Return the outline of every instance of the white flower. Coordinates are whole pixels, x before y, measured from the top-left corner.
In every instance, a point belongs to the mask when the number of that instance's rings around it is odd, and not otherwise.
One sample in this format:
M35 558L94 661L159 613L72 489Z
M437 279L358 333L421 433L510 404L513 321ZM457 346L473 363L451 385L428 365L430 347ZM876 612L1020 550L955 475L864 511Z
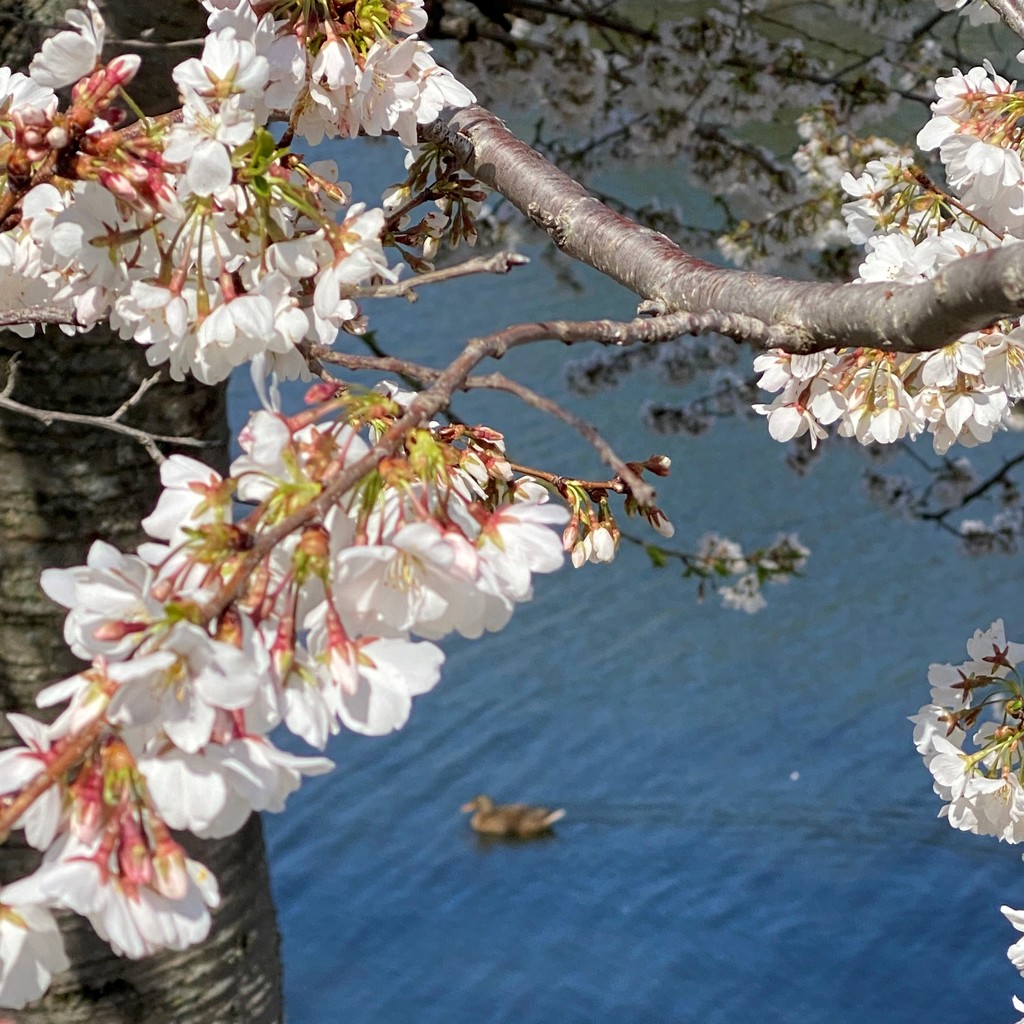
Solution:
M12 884L2 891L15 903L28 902L66 908L87 917L100 937L107 940L116 953L137 959L165 949L181 950L204 940L210 928L209 908L218 906L220 898L215 879L203 865L187 858L184 891L180 899L169 898L150 885L122 883L121 875L104 863L101 836L91 845L65 836L47 851L42 865L35 873Z
M90 0L86 0L87 13L76 9L67 10L65 19L74 30L60 32L44 41L40 51L32 59L29 70L31 78L42 86L57 88L74 83L88 75L94 70L103 48L105 36L105 24L95 4Z
M221 475L202 462L180 454L173 454L162 463L159 476L164 489L153 512L141 522L142 527L151 537L168 542L174 546L186 540L185 530L194 530L202 525L231 521L230 495L225 494Z
M958 731L949 732L946 707L933 704L922 706L917 715L908 717L915 725L913 737L917 751L928 760L934 752L933 740L937 737L942 737L949 741L956 739L963 741L963 733Z
M348 546L340 550L334 562L334 593L347 621L352 620L371 632L383 625L391 632L411 631L429 638L439 638L473 617L472 606L477 599L475 583L479 576L479 558L475 548L459 530L444 531L434 522L406 524L383 545Z
M185 283L179 291L150 280L136 280L131 281L130 290L116 298L110 322L118 331L122 339L133 339L148 348L147 361L153 366L171 359L170 373L174 380L183 380L190 363L174 355L182 351L182 341L190 330L196 309L196 290L193 284Z
M251 643L244 649L214 639L204 630L186 621L179 621L160 641L160 652L174 654L176 661L164 672L140 680L141 686L120 689L111 704L109 717L129 726L159 725L177 747L193 754L209 743L215 725L218 708L238 712L257 700L261 682L267 670L265 653L261 646Z
M742 576L733 584L720 587L719 591L723 606L753 614L765 607L767 603L761 592L759 580L756 573L751 572Z
M118 660L128 657L138 646L147 627L162 618L164 608L151 596L152 570L137 556L123 554L105 541L94 541L87 557L87 565L64 569L47 569L41 574L40 583L48 597L70 609L64 627L64 638L77 656L89 660L98 655Z
M0 66L0 131L13 139L11 111L18 111L24 117L35 114L44 122L50 119L57 108L57 98L53 90L18 72L14 72L5 66Z
M429 123L435 119L445 107L465 107L475 102L475 95L448 71L438 66L430 54L430 47L421 41L418 42L413 64L418 74L418 87L419 91L415 104L415 120L421 124Z
M320 694L316 697L326 701L333 715L350 730L366 735L384 735L402 727L409 718L413 697L429 691L438 682L444 657L440 649L428 642L414 643L404 638L359 637L351 640L339 633L339 623L323 604L308 617L308 648L316 669L316 676Z
M14 900L9 894L12 886L0 888L0 1006L18 1010L41 996L49 986L52 975L66 969L70 966L57 925L50 911L33 903Z
M274 335L274 308L268 297L250 292L218 303L200 324L198 332L198 349L192 369L195 377L203 383L212 384L226 379L231 370L266 349L268 339Z
M219 195L231 186L233 174L231 159L232 150L250 140L255 128L255 121L252 113L242 107L240 97L233 97L220 102L214 110L200 95L189 94L183 108L183 122L174 126L168 135L163 157L170 162L185 165L185 170L179 181L179 191L185 195L191 194L199 196Z
M13 795L21 790L44 770L53 756L50 751L53 740L63 735L61 729L45 725L26 715L8 712L7 720L26 745L8 748L0 753L0 792ZM36 849L46 850L53 841L62 818L62 792L59 784L54 784L44 791L16 821L14 827L24 829L26 841Z
M252 42L238 39L233 28L225 28L212 33L206 37L202 56L184 61L174 69L172 76L187 101L191 93L209 100L224 100L236 96L240 104L248 109L255 107L268 80L269 65L266 57L258 54Z
M186 828L203 838L222 838L237 831L254 811L282 811L287 795L298 788L302 777L324 774L333 768L333 762L323 757L304 757L281 751L263 737L245 736L222 743L212 743L200 751L190 753L165 747L161 740L154 741L138 763L145 776L150 793L165 821L173 828Z
M516 602L529 600L532 595L531 578L532 573L551 573L562 567L564 555L560 537L550 527L563 526L570 516L564 506L532 501L521 501L508 505L503 505L494 510L482 525L477 544L481 559L498 584L502 596Z
M1024 938L1009 947L1007 951L1007 956L1018 971L1024 974ZM1013 909L1003 904L999 909L1018 932L1024 932L1024 911ZM1018 1010L1024 1010L1024 1005L1015 997L1014 1004Z
M795 402L789 403L783 401L784 396L780 396L772 405L756 404L751 407L755 413L768 416L768 430L773 439L782 443L788 442L809 432L812 450L816 446L818 441L827 437L827 433L808 409Z
M980 376L985 369L986 362L985 354L977 343L980 336L974 335L972 340L962 339L926 355L921 371L922 382L929 386L948 387L956 383L958 373Z
M417 40L409 38L397 45L379 41L374 43L366 57L352 103L359 124L368 135L377 136L397 126L401 114L412 110L419 93L419 86L414 76L413 63L419 44ZM402 141L408 144L416 144L415 131L410 138L408 132L403 133Z
M353 204L345 220L333 234L334 259L319 274L314 293L314 309L318 317L340 326L354 314L345 294L350 286L366 283L375 275L393 281L397 279L397 272L388 268L380 239L384 226L384 213L379 207L366 210L364 204Z

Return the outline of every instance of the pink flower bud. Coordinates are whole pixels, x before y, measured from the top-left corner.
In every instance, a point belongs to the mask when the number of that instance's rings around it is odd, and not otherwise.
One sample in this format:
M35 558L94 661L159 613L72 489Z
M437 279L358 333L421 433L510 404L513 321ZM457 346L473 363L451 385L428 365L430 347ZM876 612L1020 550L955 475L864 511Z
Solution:
M305 403L310 405L322 403L331 400L338 394L338 385L325 382L319 382L312 385L307 391L304 396Z
M153 875L152 882L153 888L162 895L171 900L182 900L188 891L189 883L184 854L181 847L169 838L159 844L155 855L152 860Z
M140 886L149 884L153 878L153 867L150 859L147 840L137 819L134 807L121 815L120 822L120 836L117 857L122 879Z
M137 72L141 64L141 59L138 55L130 54L125 54L114 58L106 67L106 82L113 86L121 86L132 80Z

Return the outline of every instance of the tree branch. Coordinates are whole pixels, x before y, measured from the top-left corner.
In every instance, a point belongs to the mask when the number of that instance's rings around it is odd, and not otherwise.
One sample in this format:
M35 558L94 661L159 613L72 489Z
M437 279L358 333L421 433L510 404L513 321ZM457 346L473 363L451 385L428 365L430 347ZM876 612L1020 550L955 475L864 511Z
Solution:
M425 138L450 150L468 172L503 195L549 234L558 248L667 309L748 317L761 324L760 334L746 339L759 348L781 348L798 354L843 347L858 347L905 352L932 351L999 319L1024 313L1024 245L1018 243L955 260L932 279L913 284L877 283L836 285L803 282L719 267L689 255L662 234L640 226L614 212L512 134L494 115L480 106L450 112L422 130Z
M166 459L157 446L157 442L183 447L204 448L221 442L207 442L191 437L181 437L155 434L121 423L120 418L140 401L142 397L160 378L160 372L143 381L136 390L114 413L104 417L40 409L22 404L10 397L15 386L18 358L16 353L8 362L8 377L0 393L0 408L36 419L48 426L55 422L63 422L112 431L129 437L143 446L154 461L160 464Z
M0 310L0 327L6 327L33 324L70 325L81 327L82 325L77 319L75 310L73 306L47 305L35 305L21 308Z
M478 273L506 274L514 267L529 263L528 257L509 251L503 251L487 257L475 257L458 264L425 273L399 281L395 284L350 289L345 295L354 299L363 298L388 298L406 296L411 302L416 300L415 291L420 287Z
M655 492L614 450L593 424L548 398L496 371L487 375L472 376L466 379L465 388L485 388L505 391L516 396L526 404L562 421L582 436L597 452L601 459L617 476L621 482L617 487L614 481L607 484L611 489L621 492L627 489L643 507L653 503Z
M1019 37L1024 38L1024 6L1020 0L987 0L989 6L997 12L1005 24Z

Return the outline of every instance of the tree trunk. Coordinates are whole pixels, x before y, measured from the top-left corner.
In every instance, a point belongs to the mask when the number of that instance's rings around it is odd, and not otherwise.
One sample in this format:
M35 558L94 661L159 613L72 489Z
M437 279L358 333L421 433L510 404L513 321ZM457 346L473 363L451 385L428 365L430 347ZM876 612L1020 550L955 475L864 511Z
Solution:
M151 511L159 491L156 466L140 444L117 434L56 423L49 428L34 420L0 411L0 686L0 710L34 710L34 696L41 687L80 668L62 641L63 612L43 596L37 581L43 567L82 564L91 541L100 537L128 551L141 539L139 520ZM279 944L259 817L254 815L238 834L220 842L181 837L188 851L217 874L223 898L206 943L188 950L135 961L116 957L83 919L68 914L61 923L72 968L55 979L49 994L16 1016L19 1022L118 1024L144 1021L148 1024L269 1024L282 1020ZM0 333L0 382L8 379L12 355L19 354L15 399L37 407L105 415L115 410L154 369L147 367L141 348L100 330L70 339L55 331L28 339ZM162 381L127 417L131 423L156 433L201 438L212 445L197 455L221 470L227 463L225 389ZM118 0L106 4L111 33L126 38L139 34L141 13L157 28L153 39L202 36L205 13L197 3L149 6ZM23 68L39 41L38 18L52 24L71 3L0 0L0 35L4 64ZM6 882L31 871L39 856L15 835L0 851L0 878ZM175 102L166 76L162 98L147 85L131 91L151 110L169 109ZM164 51L165 69L184 57L188 51ZM12 732L0 722L0 742L10 744Z

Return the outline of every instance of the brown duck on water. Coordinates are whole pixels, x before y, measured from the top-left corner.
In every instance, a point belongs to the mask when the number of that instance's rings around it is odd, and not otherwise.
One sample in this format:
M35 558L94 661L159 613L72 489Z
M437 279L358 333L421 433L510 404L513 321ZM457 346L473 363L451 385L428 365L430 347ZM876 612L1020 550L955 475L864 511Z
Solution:
M553 810L521 803L501 805L496 805L489 796L481 794L461 807L463 813L474 811L470 824L474 831L484 835L527 838L550 833L553 824L565 816L564 809Z

